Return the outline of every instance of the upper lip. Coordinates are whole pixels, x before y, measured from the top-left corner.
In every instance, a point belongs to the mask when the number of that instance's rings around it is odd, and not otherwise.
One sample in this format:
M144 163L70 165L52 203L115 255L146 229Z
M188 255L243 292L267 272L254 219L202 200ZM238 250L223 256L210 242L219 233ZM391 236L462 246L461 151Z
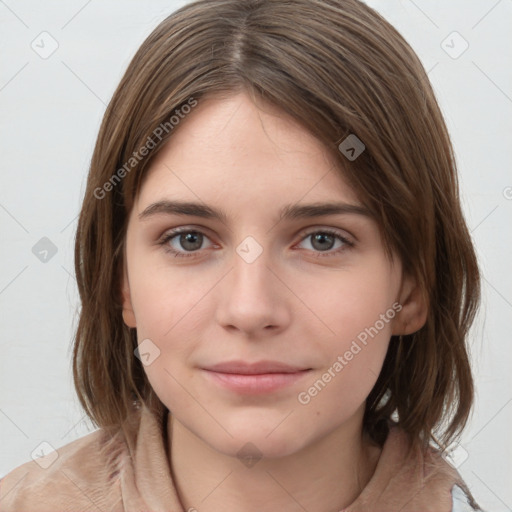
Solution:
M312 369L310 368L299 367L275 361L261 361L250 363L239 360L232 361L228 361L205 367L203 369L217 372L226 373L254 375L255 374L280 373L295 373L301 371Z

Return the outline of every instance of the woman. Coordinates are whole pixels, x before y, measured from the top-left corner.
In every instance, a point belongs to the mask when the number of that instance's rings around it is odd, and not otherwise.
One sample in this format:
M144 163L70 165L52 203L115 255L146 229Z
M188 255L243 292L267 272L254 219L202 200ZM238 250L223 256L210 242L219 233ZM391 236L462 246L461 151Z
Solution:
M475 254L459 202L456 168L449 136L429 81L416 55L395 29L373 10L359 1L311 0L201 0L177 10L155 29L133 58L106 111L95 148L76 236L75 268L82 306L73 355L75 386L83 408L100 429L57 450L57 457L18 466L0 482L1 510L215 511L219 510L412 511L479 510L459 473L441 456L467 423L473 399L473 384L465 340L479 302L479 275Z

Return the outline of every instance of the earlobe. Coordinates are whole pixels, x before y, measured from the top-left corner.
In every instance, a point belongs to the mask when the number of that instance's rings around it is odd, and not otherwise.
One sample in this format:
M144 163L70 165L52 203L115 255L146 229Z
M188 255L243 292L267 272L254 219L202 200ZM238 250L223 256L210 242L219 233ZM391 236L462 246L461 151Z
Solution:
M123 320L126 325L131 328L136 328L136 321L131 301L131 297L129 284L127 275L125 270L123 270L122 295L122 308L123 306L122 314Z
M395 318L392 335L405 335L412 334L422 328L425 324L428 313L428 302L421 288L412 277L406 277L403 282L399 299L402 308Z

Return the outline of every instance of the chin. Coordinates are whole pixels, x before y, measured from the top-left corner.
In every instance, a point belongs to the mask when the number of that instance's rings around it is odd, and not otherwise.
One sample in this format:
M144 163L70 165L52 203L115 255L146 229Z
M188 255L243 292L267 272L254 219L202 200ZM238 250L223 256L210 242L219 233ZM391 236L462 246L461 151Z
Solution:
M252 461L256 461L262 458L278 458L288 456L300 450L302 440L295 441L286 436L278 436L277 434L273 440L263 434L254 432L246 432L246 434L241 436L235 436L234 439L212 440L209 443L213 449L219 452L232 457L240 459L240 461L250 467Z
M281 424L283 417L276 421L273 418L265 421L258 420L225 422L226 428L233 437L226 435L221 435L211 439L210 432L204 432L203 440L209 444L213 449L226 455L238 458L245 456L272 458L284 457L300 450L307 441L302 432L290 430L291 423L287 425Z

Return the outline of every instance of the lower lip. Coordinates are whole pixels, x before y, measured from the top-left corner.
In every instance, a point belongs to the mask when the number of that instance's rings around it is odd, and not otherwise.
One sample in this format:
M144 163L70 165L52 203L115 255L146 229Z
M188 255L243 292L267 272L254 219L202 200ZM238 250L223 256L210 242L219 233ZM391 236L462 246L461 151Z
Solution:
M258 374L253 375L224 373L207 370L204 370L210 379L224 387L241 394L259 394L272 392L291 385L310 373L311 369L292 373L280 373Z

